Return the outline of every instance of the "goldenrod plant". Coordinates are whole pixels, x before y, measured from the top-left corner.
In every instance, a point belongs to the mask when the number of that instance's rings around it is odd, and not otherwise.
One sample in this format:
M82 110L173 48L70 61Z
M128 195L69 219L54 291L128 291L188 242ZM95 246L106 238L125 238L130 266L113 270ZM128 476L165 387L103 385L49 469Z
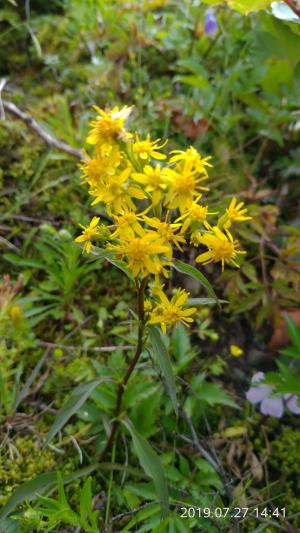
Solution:
M91 123L91 129L86 142L93 147L91 158L88 154L80 166L83 173L83 182L88 186L89 194L93 197L92 206L101 204L110 223L103 222L95 215L87 226L81 225L82 233L75 239L83 248L83 252L101 255L126 272L135 286L137 297L138 338L135 353L118 388L115 412L107 442L101 454L102 458L111 450L122 412L122 400L126 385L139 359L149 334L152 345L166 357L162 334L169 334L171 329L181 323L187 327L192 324L197 312L197 307L189 305L189 293L183 288L165 289L167 280L169 287L172 268L194 277L204 285L212 296L216 298L214 291L200 270L177 259L188 246L200 249L195 261L200 267L209 263L220 263L222 272L226 266L239 267L240 258L246 253L232 233L233 224L251 220L243 203L233 198L223 214L209 209L207 197L209 192L208 171L212 164L212 156L203 157L192 145L186 150L173 150L167 154L161 151L166 148L167 142L160 139L151 140L149 133L144 140L138 133L133 134L127 130L127 123L132 109L126 106L120 109L103 110L96 107L97 116ZM166 373L167 387L176 411L174 382L170 375L170 360L162 362L162 371Z

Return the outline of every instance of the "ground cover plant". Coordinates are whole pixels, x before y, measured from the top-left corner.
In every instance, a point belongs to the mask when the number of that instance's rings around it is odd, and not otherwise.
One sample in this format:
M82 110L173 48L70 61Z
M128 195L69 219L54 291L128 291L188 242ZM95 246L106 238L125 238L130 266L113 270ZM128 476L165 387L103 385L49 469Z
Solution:
M0 533L134 531L178 532L191 531L215 532L294 531L299 530L299 362L300 350L299 285L299 89L300 9L297 1L275 2L264 0L192 1L162 0L148 1L54 0L50 2L5 0L0 9L0 244L1 248L0 317Z

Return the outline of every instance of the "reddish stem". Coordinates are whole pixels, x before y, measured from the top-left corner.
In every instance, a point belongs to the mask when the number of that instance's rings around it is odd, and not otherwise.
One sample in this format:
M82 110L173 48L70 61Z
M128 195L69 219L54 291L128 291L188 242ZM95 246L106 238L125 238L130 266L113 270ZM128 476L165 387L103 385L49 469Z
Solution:
M144 293L146 285L146 278L143 278L137 291L138 299L138 315L139 321L138 336L138 340L135 354L130 364L124 377L118 386L116 403L114 415L114 419L112 425L110 434L106 444L100 455L100 463L105 456L112 448L119 421L118 419L122 409L122 403L123 395L125 391L125 387L130 378L131 375L135 368L143 349L143 341L145 325L144 308Z

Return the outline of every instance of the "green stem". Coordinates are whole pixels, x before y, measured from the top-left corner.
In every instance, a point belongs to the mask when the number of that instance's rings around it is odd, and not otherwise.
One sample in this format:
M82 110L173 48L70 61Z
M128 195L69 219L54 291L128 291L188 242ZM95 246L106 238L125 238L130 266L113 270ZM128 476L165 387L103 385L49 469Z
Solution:
M105 525L108 525L110 512L110 508L111 496L113 480L113 471L112 469L110 473L109 482L107 496L107 500L105 516ZM115 461L116 451L116 445L117 441L115 440L113 445L111 462L114 466Z
M122 410L122 404L123 396L127 382L129 381L131 375L135 368L143 349L143 344L145 324L144 307L144 295L147 279L144 277L137 289L138 307L138 316L139 320L138 335L138 340L135 354L129 366L125 375L120 383L119 383L117 391L117 397L113 421L110 434L106 444L100 456L100 461L102 461L105 456L112 448L119 421L118 419Z

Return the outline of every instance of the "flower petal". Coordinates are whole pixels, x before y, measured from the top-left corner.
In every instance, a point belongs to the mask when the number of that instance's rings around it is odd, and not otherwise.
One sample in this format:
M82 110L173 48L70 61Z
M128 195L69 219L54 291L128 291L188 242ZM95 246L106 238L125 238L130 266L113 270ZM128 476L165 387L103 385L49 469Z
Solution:
M262 401L270 396L272 392L272 387L267 385L258 385L254 387L252 387L247 391L246 396L247 400L254 405Z
M281 397L272 397L270 398L265 398L262 402L260 408L262 414L272 416L276 418L280 418L283 416L284 410L284 406L283 401Z
M299 401L299 397L295 395L292 395L287 401L286 403L288 408L291 413L296 414L300 414L300 408Z

